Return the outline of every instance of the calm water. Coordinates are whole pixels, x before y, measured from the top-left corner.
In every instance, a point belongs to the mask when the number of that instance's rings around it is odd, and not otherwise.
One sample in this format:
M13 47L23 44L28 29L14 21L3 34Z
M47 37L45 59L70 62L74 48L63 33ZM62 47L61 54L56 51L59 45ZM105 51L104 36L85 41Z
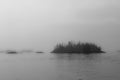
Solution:
M40 54L33 53L27 54L29 53L19 54L0 54L0 80L120 80L120 53L115 52L113 53L109 53L97 55L80 55L76 54L72 55L64 54L65 55L57 54L52 54L48 53Z

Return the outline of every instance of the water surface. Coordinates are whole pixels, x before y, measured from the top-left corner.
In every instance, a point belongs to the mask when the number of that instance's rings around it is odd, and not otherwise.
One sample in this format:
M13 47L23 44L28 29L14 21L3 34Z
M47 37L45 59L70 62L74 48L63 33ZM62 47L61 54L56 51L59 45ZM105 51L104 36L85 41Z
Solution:
M70 55L66 54L53 54L49 53L39 54L34 53L14 54L7 54L1 53L0 56L0 80L119 80L120 78L120 53L114 52L112 53L101 54L93 55L84 55L74 54Z

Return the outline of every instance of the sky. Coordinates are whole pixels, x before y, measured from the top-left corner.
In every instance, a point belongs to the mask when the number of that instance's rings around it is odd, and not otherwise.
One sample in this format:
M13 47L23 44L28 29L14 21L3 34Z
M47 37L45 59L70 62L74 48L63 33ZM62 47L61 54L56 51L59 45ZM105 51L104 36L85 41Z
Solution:
M92 42L97 44L103 47L104 50L109 50L107 51L114 50L120 50L120 1L118 0L1 0L0 3L0 49L20 49L18 50L27 49L40 50L44 51L48 51L52 50L57 43L72 41Z

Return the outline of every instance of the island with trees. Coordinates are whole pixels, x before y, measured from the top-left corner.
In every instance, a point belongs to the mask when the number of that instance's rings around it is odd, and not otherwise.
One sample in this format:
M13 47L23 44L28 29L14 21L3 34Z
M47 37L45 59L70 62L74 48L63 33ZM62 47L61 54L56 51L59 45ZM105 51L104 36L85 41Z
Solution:
M82 42L75 43L71 41L70 40L67 44L61 43L56 45L52 52L50 53L72 53L70 54L74 53L85 54L98 53L105 53L104 50L103 52L101 47L96 45L97 44L86 42L82 43Z

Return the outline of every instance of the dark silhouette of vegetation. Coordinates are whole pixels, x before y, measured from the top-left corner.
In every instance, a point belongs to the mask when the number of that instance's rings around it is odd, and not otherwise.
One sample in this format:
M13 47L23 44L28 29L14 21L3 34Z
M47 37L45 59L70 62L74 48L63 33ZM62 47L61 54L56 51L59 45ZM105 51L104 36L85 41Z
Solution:
M17 54L17 52L12 50L7 50L7 53L10 54Z
M52 52L53 53L81 53L85 54L96 53L104 53L104 51L102 51L101 47L100 47L93 43L85 43L77 42L79 43L74 43L71 41L70 41L66 44L61 43L63 44L57 44Z
M38 53L43 53L45 52L39 51L35 52Z

